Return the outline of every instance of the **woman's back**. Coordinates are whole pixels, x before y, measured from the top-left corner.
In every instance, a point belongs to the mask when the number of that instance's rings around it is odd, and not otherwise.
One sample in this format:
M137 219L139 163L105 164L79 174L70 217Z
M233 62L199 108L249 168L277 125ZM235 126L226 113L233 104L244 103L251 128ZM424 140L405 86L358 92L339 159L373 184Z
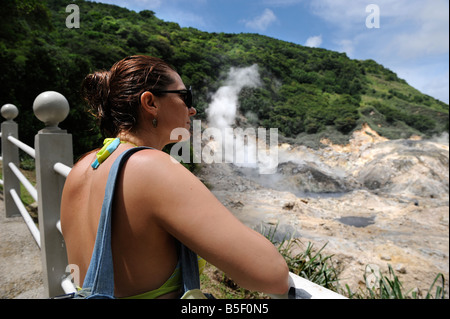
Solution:
M130 203L125 199L127 191L123 188L123 173L115 193L112 228L112 244L115 275L116 297L129 297L157 289L168 279L173 272L178 262L175 243L174 239L151 219L151 207L144 207L140 202ZM88 268L95 241L100 214L109 171L115 159L126 146L122 146L120 150L112 154L109 159L94 171L91 166L95 159L94 154L88 155L75 166L67 180L64 192L61 217L63 228L63 233L67 243L69 263L78 265L80 272L80 280L83 281ZM148 179L148 187L144 190L140 190L133 187L130 191L141 194L132 197L147 196L155 192L157 187ZM125 165L123 172L131 170L130 165ZM129 161L132 167L133 157Z

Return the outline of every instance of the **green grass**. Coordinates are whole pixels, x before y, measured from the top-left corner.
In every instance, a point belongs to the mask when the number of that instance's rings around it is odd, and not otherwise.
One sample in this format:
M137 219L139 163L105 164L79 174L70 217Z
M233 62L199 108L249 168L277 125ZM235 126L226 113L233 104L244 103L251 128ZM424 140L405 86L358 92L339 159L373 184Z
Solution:
M360 117L359 122L366 122L379 134L390 139L407 138L413 135L428 137L435 135L439 135L443 132L448 130L448 118L449 114L448 105L429 96L423 94L401 81L388 81L383 76L371 74L367 74L368 88L361 97L360 112Z
M38 220L37 212L33 209L31 205L35 203L34 199L29 193L24 186L20 182L20 192L19 194L22 201L36 224L37 224ZM36 176L34 166L29 166L29 161L25 161L20 163L20 170L32 185L36 187ZM3 171L2 166L3 162L0 162L0 179L3 179L2 173ZM4 192L3 186L4 185L0 185L0 192Z
M26 206L30 205L36 201L33 198L22 184L20 184L20 196L25 205ZM24 169L21 162L20 169L20 170L24 175L31 183L34 187L36 184L36 177L34 168L30 169L29 170L26 166ZM2 164L0 161L0 179L3 179L2 172ZM3 191L3 185L0 185L0 191L4 192Z
M311 242L305 245L297 239L293 238L285 238L279 243L276 242L275 237L277 231L277 227L273 227L266 231L264 229L262 232L265 236L270 241L277 247L279 252L285 259L289 269L293 273L321 286L334 291L338 291L339 280L338 278L340 271L332 259L332 255L329 256L323 255L323 250L325 249L326 245L317 250ZM300 253L296 253L294 252L300 249Z
M364 275L364 282L367 283L367 279L370 274L377 276L377 278L373 285L366 285L365 290L359 289L361 290L355 293L346 285L346 294L349 298L356 299L445 299L446 293L445 288L445 278L443 274L438 274L428 290L428 292L425 296L421 296L416 290L405 291L403 286L391 265L388 265L388 274L379 276L368 267L366 267L366 271ZM440 283L440 285L436 284Z

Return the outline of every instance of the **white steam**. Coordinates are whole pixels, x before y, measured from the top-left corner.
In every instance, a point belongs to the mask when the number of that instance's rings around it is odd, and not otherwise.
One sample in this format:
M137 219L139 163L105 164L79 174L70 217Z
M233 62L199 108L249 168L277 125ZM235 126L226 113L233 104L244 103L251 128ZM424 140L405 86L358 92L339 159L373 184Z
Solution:
M220 87L217 92L213 95L211 104L207 110L208 122L208 127L203 134L203 138L208 144L201 157L209 163L231 163L237 166L246 167L259 168L261 174L272 174L278 163L278 131L270 131L270 152L267 154L266 137L266 130L261 128L257 130L250 128L246 129L234 128L235 122L239 107L239 94L243 88L255 88L261 85L261 81L258 67L256 64L246 68L231 68L224 86ZM252 118L253 122L257 122L257 118Z
M236 116L238 109L238 97L241 90L246 87L255 88L261 85L261 82L258 67L256 64L250 67L244 68L231 68L226 81L225 85L220 88L214 95L211 103L207 111L209 126L221 129L229 128L234 125Z

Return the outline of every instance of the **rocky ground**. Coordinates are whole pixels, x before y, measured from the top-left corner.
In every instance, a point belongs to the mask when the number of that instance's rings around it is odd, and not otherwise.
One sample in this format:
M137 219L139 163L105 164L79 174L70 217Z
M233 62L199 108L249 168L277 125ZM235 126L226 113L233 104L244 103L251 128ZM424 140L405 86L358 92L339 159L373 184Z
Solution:
M271 176L260 176L254 171L224 164L204 165L199 175L212 189L216 196L244 223L259 230L279 224L278 236L293 235L304 243L313 242L318 249L326 244L325 254L334 254L333 258L343 270L340 277L342 285L348 284L354 293L364 285L364 271L369 266L386 274L390 264L406 290L415 289L425 295L438 273L444 273L448 292L449 266L449 154L448 139L443 143L424 141L418 139L391 141L381 138L367 126L361 131L355 133L349 145L343 146L333 145L327 141L322 142L328 146L320 150L284 145L280 147L280 159L287 160L279 165L278 174Z

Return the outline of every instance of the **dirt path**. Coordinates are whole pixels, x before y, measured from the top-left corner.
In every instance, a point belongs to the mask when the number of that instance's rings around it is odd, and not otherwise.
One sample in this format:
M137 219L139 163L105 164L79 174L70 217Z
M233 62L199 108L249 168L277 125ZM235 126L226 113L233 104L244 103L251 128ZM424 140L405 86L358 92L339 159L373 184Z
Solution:
M6 218L4 209L3 194L0 194L0 299L38 299L43 298L44 293L42 277L42 269L40 257L40 250L28 229L22 217Z

